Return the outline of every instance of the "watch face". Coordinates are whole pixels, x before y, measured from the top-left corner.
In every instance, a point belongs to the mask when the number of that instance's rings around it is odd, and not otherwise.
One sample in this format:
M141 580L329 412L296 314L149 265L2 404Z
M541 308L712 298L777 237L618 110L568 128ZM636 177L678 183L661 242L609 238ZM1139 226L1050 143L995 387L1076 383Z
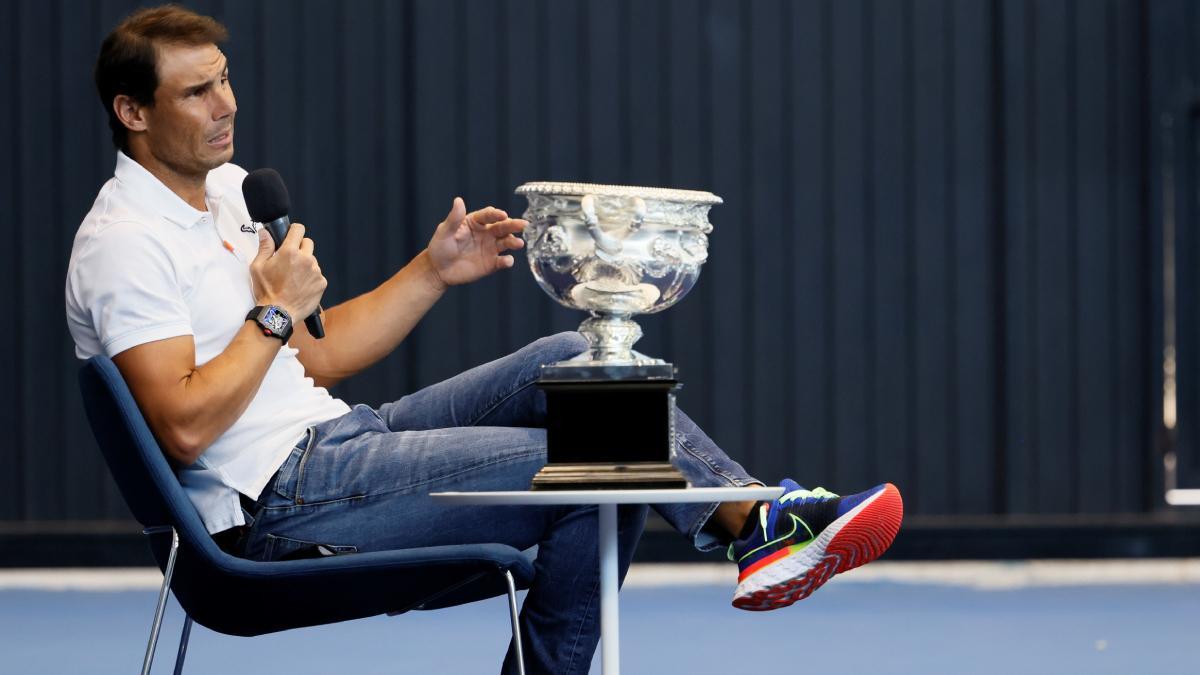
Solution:
M270 307L262 319L263 324L276 333L281 335L285 333L289 325L289 321L284 314L280 312L276 307Z

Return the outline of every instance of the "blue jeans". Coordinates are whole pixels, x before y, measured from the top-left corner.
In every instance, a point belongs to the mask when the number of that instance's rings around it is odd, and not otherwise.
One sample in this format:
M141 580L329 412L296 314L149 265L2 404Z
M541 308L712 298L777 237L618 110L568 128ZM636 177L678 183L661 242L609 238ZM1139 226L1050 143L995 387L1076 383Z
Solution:
M530 673L587 673L599 636L597 512L596 506L457 506L434 503L429 493L447 491L524 490L545 462L545 397L535 385L541 365L572 357L586 349L586 342L578 333L563 333L538 340L514 353L384 405L378 411L360 404L343 416L314 426L306 439L296 447L257 500L243 554L251 559L274 560L313 551L318 544L329 554L496 541L523 550L537 546L536 577L523 604L520 617L526 666ZM695 486L740 486L760 483L721 451L689 418L677 411L677 467ZM729 538L705 528L716 504L655 505L657 512L701 549L713 548ZM618 508L619 573L623 579L644 526L648 507L633 505ZM516 672L511 647L503 671Z

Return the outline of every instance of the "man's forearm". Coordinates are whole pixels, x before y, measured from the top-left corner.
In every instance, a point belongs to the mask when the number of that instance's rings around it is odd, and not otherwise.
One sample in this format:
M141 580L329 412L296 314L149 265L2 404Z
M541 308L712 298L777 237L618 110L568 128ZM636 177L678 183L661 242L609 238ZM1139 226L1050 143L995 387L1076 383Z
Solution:
M200 367L195 366L195 354L192 336L181 336L140 345L116 355L114 361L129 385L152 430L169 456L186 465L193 463L215 440L237 421L252 401L281 345L278 339L263 335L256 325L246 322L223 352ZM177 366L177 374L171 372Z
M374 290L342 303L323 312L326 337L316 341L300 327L303 323L297 318L297 335L292 338L292 346L300 350L299 358L305 367L306 373L321 385L328 386L365 369L393 351L444 293L446 288L435 272L427 252L423 251L388 280Z
M184 398L186 415L180 416L199 437L196 444L201 451L213 442L239 419L256 395L281 345L277 338L266 336L254 323L247 321L223 352L195 370L185 380L186 394Z

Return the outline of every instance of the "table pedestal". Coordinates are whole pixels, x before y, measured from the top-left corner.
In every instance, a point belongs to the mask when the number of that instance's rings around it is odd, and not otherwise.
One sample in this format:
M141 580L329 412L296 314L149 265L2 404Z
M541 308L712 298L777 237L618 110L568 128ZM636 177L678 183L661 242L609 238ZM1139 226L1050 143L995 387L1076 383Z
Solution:
M619 672L618 553L617 504L599 504L599 534L601 609L602 672L606 675L614 675Z

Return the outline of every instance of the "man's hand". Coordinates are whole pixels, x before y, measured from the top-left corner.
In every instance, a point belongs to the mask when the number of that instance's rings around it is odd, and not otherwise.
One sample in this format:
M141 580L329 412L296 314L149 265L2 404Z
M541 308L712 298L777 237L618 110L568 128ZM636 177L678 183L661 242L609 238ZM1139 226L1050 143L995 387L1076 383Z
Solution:
M284 240L276 251L273 241L264 227L259 230L260 247L257 255L250 266L256 305L281 305L298 322L314 312L327 285L314 254L314 241L304 237L305 227L299 223L292 223Z
M447 286L469 283L501 269L506 269L514 266L514 259L502 253L523 248L525 243L516 235L522 232L528 224L525 220L509 218L505 212L490 206L467 215L463 199L456 197L450 212L438 226L427 248L435 273L443 284Z

